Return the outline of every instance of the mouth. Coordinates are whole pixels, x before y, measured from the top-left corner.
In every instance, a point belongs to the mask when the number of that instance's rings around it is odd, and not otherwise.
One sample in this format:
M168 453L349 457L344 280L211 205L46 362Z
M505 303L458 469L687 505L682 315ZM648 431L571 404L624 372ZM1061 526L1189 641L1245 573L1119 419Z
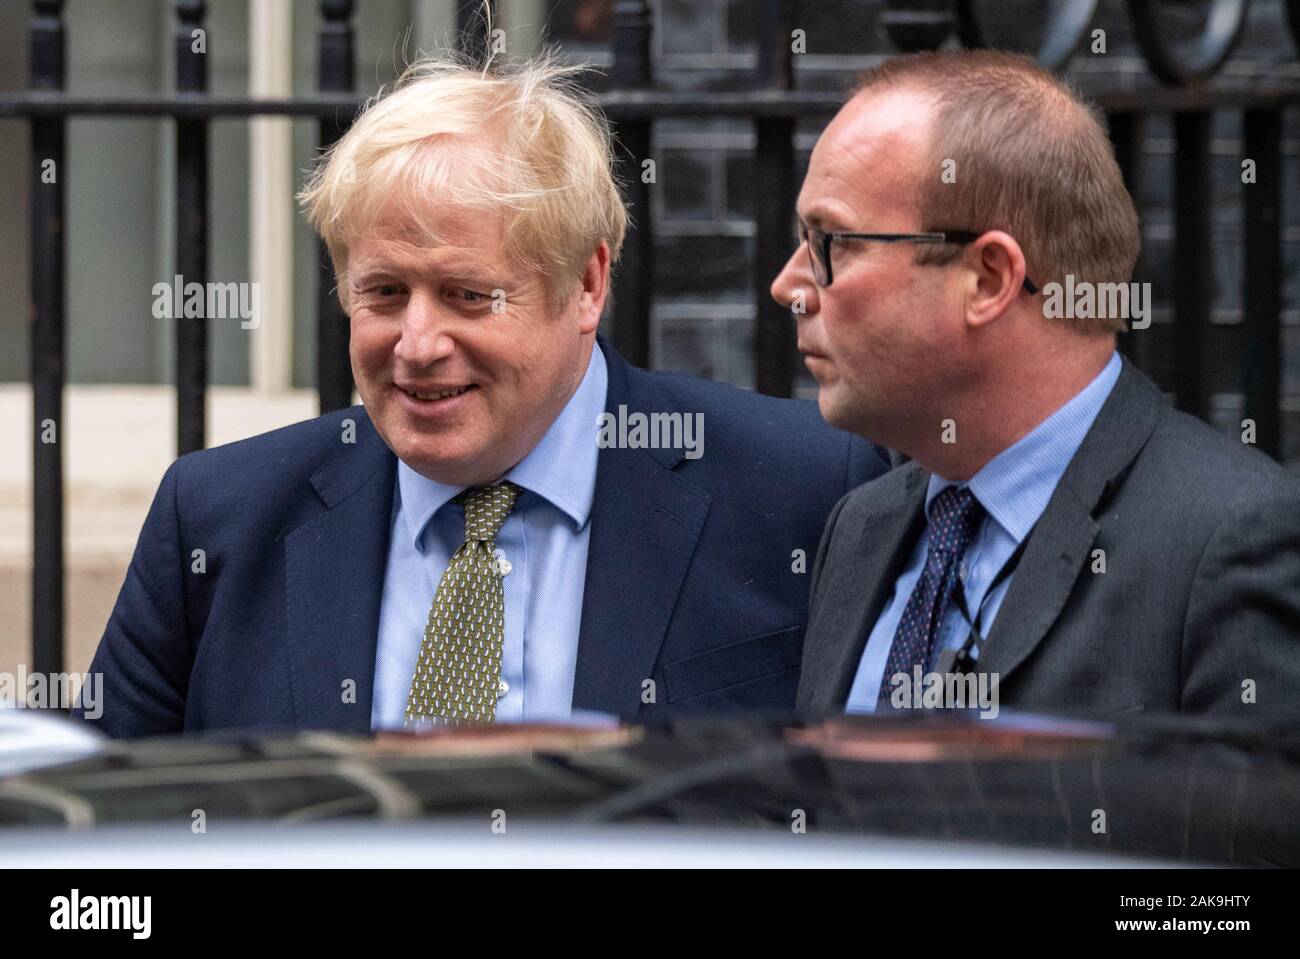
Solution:
M814 378L821 382L823 376L829 373L829 362L824 355L814 352L800 349L803 356L804 365Z
M406 407L415 411L429 413L448 410L465 402L465 398L479 388L477 384L453 385L439 385L417 388L412 385L393 384L399 398Z
M408 395L420 401L432 401L448 399L460 395L473 388L473 384L463 386L453 387L441 390L416 390L398 386Z

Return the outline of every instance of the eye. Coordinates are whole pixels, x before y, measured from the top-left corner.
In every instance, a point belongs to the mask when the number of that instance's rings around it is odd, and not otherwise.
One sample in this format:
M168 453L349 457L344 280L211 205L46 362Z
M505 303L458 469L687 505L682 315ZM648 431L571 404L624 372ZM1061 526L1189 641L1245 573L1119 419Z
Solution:
M373 284L361 290L361 295L370 301L390 299L400 296L403 292L401 284L393 282L382 282Z
M449 287L445 294L455 306L464 309L478 311L492 302L492 295L465 287Z

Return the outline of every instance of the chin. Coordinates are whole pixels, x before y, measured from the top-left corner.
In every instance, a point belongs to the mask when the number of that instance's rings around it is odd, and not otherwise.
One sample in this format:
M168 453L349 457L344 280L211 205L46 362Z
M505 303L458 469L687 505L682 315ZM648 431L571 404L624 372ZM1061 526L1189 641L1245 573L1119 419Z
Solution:
M818 405L821 416L829 425L842 429L846 428L843 412L843 405L835 401L827 387L820 387L818 395Z
M409 456L398 454L399 458L411 468L426 478L451 486L467 486L482 482L473 471L473 460L450 459L419 454L417 451Z
M819 410L828 425L864 438L873 438L873 428L870 424L873 419L865 409L846 402L835 402L826 398L824 393L819 395Z
M388 444L397 457L422 474L454 474L469 469L482 455L481 450L452 433L435 436L402 424Z

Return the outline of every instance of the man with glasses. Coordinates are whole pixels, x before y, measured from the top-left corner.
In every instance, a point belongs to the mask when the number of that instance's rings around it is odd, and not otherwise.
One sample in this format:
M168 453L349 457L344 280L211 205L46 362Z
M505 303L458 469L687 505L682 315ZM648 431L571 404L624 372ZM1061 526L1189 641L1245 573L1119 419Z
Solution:
M819 385L819 407L827 421L902 453L911 461L845 496L830 517L815 564L798 702L805 712L877 712L980 703L989 691L1003 708L1113 715L1141 711L1196 711L1263 719L1300 716L1300 482L1243 441L1172 409L1156 386L1116 353L1116 333L1127 328L1123 314L1049 307L1048 292L1127 288L1139 250L1138 220L1099 117L1062 82L1026 58L986 51L896 57L870 70L816 145L798 201L799 245L772 286L773 296L795 312L799 347Z

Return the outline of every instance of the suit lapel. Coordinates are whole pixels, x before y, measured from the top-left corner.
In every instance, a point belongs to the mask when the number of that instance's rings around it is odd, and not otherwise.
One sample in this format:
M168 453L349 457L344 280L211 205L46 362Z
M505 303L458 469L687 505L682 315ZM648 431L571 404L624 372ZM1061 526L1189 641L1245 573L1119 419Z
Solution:
M687 569L691 563L711 501L709 495L673 471L684 455L681 450L604 448L599 452L573 698L573 707L629 716L639 708L643 682L652 675ZM620 404L631 412L674 412L674 407L645 373L628 365L608 344L601 340L610 373L605 410L616 416Z
M914 463L906 463L869 485L866 509L858 514L857 528L840 532L853 545L846 555L832 548L820 575L814 615L806 642L798 699L801 708L811 714L843 711L868 637L921 530L926 485L924 471Z
M1105 508L1168 407L1156 386L1125 359L1114 388L1070 463L1035 528L996 617L980 660L980 671L998 673L1001 682L1026 660L1056 622L1077 579L1088 569L1091 549L1101 528L1095 517Z
M1075 582L1083 570L1100 527L1091 517L1090 510L1077 500L1069 489L1059 485L1033 533L998 612L980 660L979 671L999 674L1000 681L1018 667L1045 636L1058 617Z
M312 477L311 482L325 509L284 536L285 551L289 658L295 718L298 728L367 732L371 729L371 713L380 606L386 565L396 459L375 430L364 410L347 412L356 422L356 444L344 444ZM355 683L355 703L344 702L345 681Z

